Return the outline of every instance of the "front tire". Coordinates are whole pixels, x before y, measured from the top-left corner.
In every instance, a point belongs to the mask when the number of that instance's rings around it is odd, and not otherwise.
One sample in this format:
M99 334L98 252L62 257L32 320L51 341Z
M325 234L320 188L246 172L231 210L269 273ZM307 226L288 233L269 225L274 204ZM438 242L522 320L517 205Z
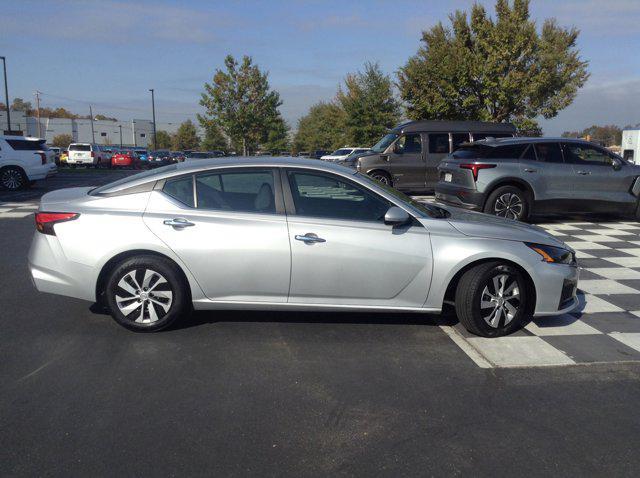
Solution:
M14 166L8 166L1 169L0 172L0 185L5 189L11 191L16 191L25 188L27 185L29 180L24 172L20 167Z
M148 332L157 331L168 327L187 312L190 307L188 284L175 264L164 258L150 255L144 255L137 257L126 259L115 267L109 277L105 291L106 300L112 316L117 323L130 330L142 332Z
M509 219L520 221L526 221L529 216L530 210L530 201L527 193L520 189L514 186L503 186L498 188L490 194L484 208L484 212L490 214Z
M391 176L387 173L383 171L379 171L377 170L369 173L369 176L385 185L393 187L393 184Z
M455 310L459 320L466 329L473 334L484 337L497 337L507 335L518 329L524 321L530 319L532 298L524 276L519 270L508 264L497 262L490 262L478 265L465 272L458 284L455 296Z

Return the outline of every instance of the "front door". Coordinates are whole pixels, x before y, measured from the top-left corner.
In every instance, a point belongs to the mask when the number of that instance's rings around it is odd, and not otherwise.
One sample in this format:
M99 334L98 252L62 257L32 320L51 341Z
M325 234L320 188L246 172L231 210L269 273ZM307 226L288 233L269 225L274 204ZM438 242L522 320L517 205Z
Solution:
M418 223L402 227L392 227L384 224L383 218L391 203L363 186L337 175L302 169L290 169L285 176L291 189L288 210L289 235L291 246L291 284L289 303L359 306L421 307L426 299L432 272L432 259L428 232Z
M564 160L560 145L554 142L544 142L527 146L520 158L520 165L521 175L531 186L535 193L536 209L540 211L551 210L556 210L570 211L575 210L575 193L573 185L574 173L572 165Z
M394 187L409 191L419 191L425 189L425 165L423 156L422 139L420 133L408 133L399 137L391 147L391 151L386 155L390 165L389 169L392 174L392 179Z
M144 216L144 221L154 234L168 246L184 262L209 299L223 301L286 302L289 287L290 269L290 250L287 224L283 206L278 206L281 196L273 193L277 190L273 171L269 169L234 168L226 170L212 170L194 175L187 175L168 180L161 191L153 191Z

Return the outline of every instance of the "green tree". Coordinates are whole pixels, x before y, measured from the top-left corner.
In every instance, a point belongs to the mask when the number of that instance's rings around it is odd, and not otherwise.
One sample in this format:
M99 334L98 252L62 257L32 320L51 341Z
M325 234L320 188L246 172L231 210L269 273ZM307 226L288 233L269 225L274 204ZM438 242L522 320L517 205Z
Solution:
M535 23L529 16L529 0L514 0L512 7L508 0L497 0L495 7L496 19L489 17L483 6L477 3L472 7L469 20L465 12L457 11L450 16L451 26L446 28L441 22L422 34L422 44L417 53L398 72L398 83L402 99L407 103L407 115L413 119L483 120L501 122L540 117L551 118L573 101L579 88L583 86L588 77L587 68L588 63L580 58L576 43L579 32L576 28L566 29L558 26L554 19L546 20L538 34Z
M33 112L33 108L31 102L25 101L21 98L14 98L12 103L11 106L11 110L24 112L29 115Z
M400 105L393 93L393 85L390 77L384 74L377 63L366 63L362 72L347 75L344 81L344 91L342 87L338 90L337 99L346 114L346 123L348 142L356 146L370 146L374 144L391 128L397 125L400 119Z
M603 144L605 146L620 145L622 141L622 131L623 129L615 125L607 125L601 126L597 125L593 125L580 131L572 132L567 131L562 133L562 137L573 138L588 138L592 141Z
M251 149L255 149L264 137L269 125L278 114L278 107L282 104L279 94L271 89L268 80L268 74L260 70L258 66L253 64L251 57L243 56L242 64L238 62L229 54L225 60L225 71L217 68L211 84L205 83L200 103L206 110L204 120L213 120L222 128L223 132L235 142L239 142L242 146L243 155L247 155Z
M290 145L289 142L289 127L286 121L278 114L269 124L262 142L261 143L261 148L265 150L275 152L288 150Z
M168 131L160 130L156 132L155 145L153 146L157 149L170 149L172 146L172 138Z
M202 143L201 148L206 151L221 150L226 152L229 148L228 141L215 121L211 120L206 120L203 118L199 118L201 125L205 131L205 135Z
M320 102L310 107L308 114L298 120L298 127L293 142L293 147L296 152L303 151L310 151L318 149L329 149L333 150L345 145L348 139L345 132L346 128L346 114L340 106L334 103Z
M173 150L184 150L197 149L200 143L194 123L190 119L181 124L173 137Z
M56 147L64 148L66 149L73 142L73 138L71 135L65 134L61 134L55 136L52 141L52 145Z

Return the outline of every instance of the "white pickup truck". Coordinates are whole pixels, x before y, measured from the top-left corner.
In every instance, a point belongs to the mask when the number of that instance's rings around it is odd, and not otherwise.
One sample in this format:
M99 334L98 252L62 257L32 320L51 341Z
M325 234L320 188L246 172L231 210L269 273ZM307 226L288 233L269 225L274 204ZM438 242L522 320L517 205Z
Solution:
M10 190L18 190L29 186L37 180L44 179L58 171L55 162L55 155L53 151L49 150L44 139L9 135L0 135L0 187Z

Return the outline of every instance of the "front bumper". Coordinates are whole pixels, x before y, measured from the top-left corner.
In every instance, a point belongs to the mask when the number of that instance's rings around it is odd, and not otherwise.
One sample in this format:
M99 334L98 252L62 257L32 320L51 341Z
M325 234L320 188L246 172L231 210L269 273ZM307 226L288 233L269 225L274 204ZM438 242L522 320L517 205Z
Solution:
M484 206L485 198L484 193L457 185L440 182L438 182L435 188L435 197L437 201L453 206L476 211L482 211Z
M561 315L572 311L578 306L579 302L577 295L577 290L579 275L579 268L575 266L556 264L549 264L542 262L535 269L532 274L536 290L536 305L534 316L540 317L544 316Z

